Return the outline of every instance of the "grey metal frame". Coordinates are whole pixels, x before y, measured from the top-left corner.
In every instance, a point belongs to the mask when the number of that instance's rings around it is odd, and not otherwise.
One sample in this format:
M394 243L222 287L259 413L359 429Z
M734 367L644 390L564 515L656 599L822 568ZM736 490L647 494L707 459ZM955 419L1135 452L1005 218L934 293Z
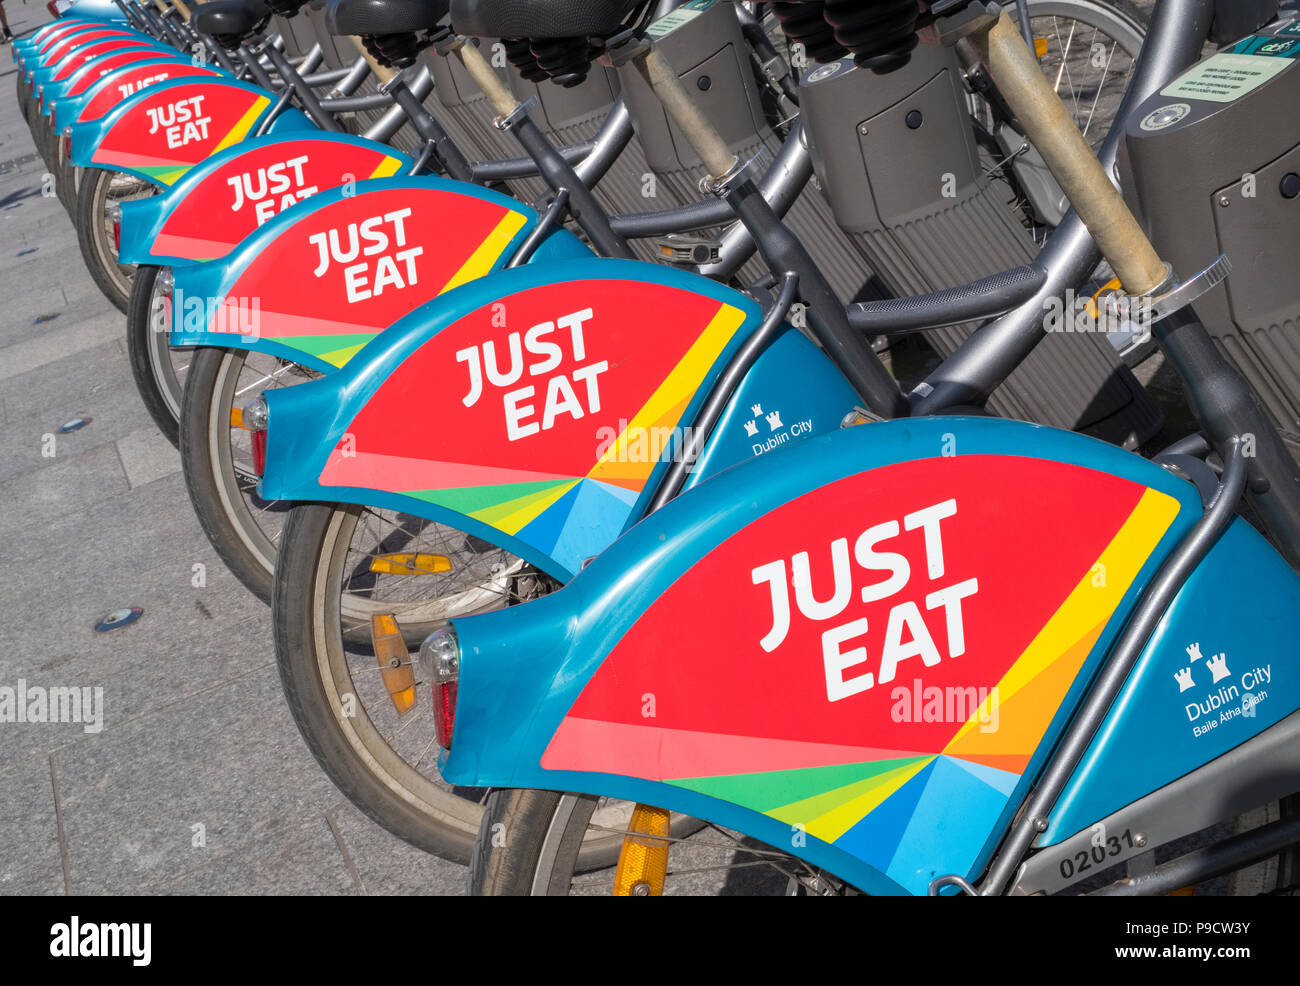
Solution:
M1134 845L1119 840L1120 852L1095 867L1097 872L1151 851L1155 847L1237 817L1241 813L1300 791L1300 710L1210 762L1096 822L1108 833L1132 832ZM1087 875L1061 876L1060 863L1092 849L1093 826L1052 845L1035 850L1020 868L1010 892L1015 895L1058 892L1085 879Z
M1145 590L1129 622L1109 654L1106 661L1018 817L1001 844L979 888L980 895L996 895L1002 892L1038 834L1047 829L1049 813L1080 761L1163 614L1190 575L1234 519L1246 483L1247 469L1240 442L1234 442L1227 459L1218 495L1193 528L1167 558Z
M933 414L953 405L981 405L1042 339L1046 331L1043 318L1044 303L1085 280L1102 258L1079 216L1071 209L1044 245L1036 261L1048 274L1039 293L1015 310L982 327L925 379L909 396L913 415ZM1124 127L1120 124L1137 105L1198 59L1214 16L1214 0L1159 0L1127 91L1116 114L1116 121L1098 154L1108 173L1112 173Z

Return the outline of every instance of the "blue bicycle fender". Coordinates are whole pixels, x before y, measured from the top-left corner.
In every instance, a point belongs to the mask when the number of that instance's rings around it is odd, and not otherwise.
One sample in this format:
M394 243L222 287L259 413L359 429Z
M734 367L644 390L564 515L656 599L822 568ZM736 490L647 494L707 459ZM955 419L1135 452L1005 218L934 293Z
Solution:
M992 853L1154 571L1203 511L1195 488L1143 459L1090 438L1022 423L980 418L932 418L863 425L812 438L722 473L641 521L558 592L521 606L453 621L461 652L455 739L441 771L448 783L586 792L656 805L701 817L791 852L871 893L923 893L938 875L976 876Z
M539 220L536 213L510 197L461 182L425 177L368 180L317 193L266 223L224 259L176 269L171 344L250 349L287 359L323 373L345 364L368 341L425 301L503 266ZM591 256L590 251L565 230L546 237L531 262ZM337 263L335 256L350 243L351 256Z
M382 144L363 138L323 131L293 131L283 134L248 138L196 165L168 189L155 196L122 203L119 260L124 263L182 266L224 257L279 212L321 190L344 185L349 174L362 177L395 175L410 170L412 159Z
M1250 524L1238 518L1192 574L1163 618L1060 797L1037 846L1054 844L1222 755L1300 709L1300 672L1293 657L1294 642L1300 635L1300 578ZM1103 845L1103 865L1125 848L1117 839Z
M113 88L115 79L119 73L138 68L146 68L161 73L173 66L190 66L190 60L180 55L159 52L158 56L133 62L97 81L77 96L56 95L45 108L50 112L54 127L59 130L76 122L81 118L83 110L95 99Z
M723 286L686 272L620 260L586 259L503 271L462 287L422 307L377 337L338 374L266 395L271 420L261 494L268 498L362 503L410 512L481 534L564 581L614 540L638 515L720 371L761 320L753 301ZM855 401L848 387L810 343L783 342L779 358L819 360L824 377L799 407L825 401L816 418L833 429Z
M222 77L196 79L188 78L164 81L133 94L101 119L71 125L71 161L79 167L97 168L127 173L159 186L168 186L199 162L256 132L261 122L273 110L274 96L255 86ZM269 132L316 129L309 119L296 109L286 109L276 117Z
M31 85L43 87L41 94L43 104L47 105L51 99L56 98L74 81L80 72L93 66L94 61L88 61L81 65L66 78L55 80L55 76L59 75L64 70L66 61L84 53L83 48L78 48L56 63L44 66L33 71L30 79ZM100 57L105 57L131 48L156 50L161 52L165 49L151 41L139 36L139 38L104 39L104 42L112 41L121 43L121 46L105 52ZM92 48L100 42L91 42L85 48ZM175 53L175 49L169 47L165 50Z

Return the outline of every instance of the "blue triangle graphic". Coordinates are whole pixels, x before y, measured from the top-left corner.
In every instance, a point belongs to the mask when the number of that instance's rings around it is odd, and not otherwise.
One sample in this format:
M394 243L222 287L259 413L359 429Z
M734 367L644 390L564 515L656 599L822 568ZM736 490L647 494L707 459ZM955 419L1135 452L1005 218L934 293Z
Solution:
M926 785L926 781L936 764L932 761L898 790L835 841L835 846L853 854L884 873L913 812L914 807Z
M966 877L1008 802L1006 795L969 772L951 758L939 756L897 842L897 847L887 867L887 874L913 893L925 893L934 877L954 873Z
M956 757L946 758L950 760L952 764L961 768L1008 797L1010 796L1021 779L1020 775L975 762Z
M524 526L515 536L521 540L551 554L575 503L580 489L588 480L583 479L537 517Z

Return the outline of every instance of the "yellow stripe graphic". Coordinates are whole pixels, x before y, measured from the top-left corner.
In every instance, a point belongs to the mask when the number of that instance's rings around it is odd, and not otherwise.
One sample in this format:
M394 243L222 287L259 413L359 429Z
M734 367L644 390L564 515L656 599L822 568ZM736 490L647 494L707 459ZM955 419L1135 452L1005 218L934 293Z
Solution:
M341 368L362 348L368 343L363 342L320 354L319 358L337 367Z
M472 512L471 516L513 536L529 523L569 492L581 480L576 479L559 484L552 488L528 494L510 501Z
M799 817L802 809L806 811L817 798L788 805L767 813L789 824L802 824L806 832L826 842L833 842L874 810L935 759L931 756L847 787L861 790L841 804L810 819Z
M398 159L386 156L380 164L371 174L369 178L373 179L387 177L396 173L401 163Z
M630 422L626 431L618 436L588 473L588 478L639 489L658 462L652 461L630 461L628 433L650 435L653 429L676 426L682 411L699 386L700 382L744 321L745 313L739 308L723 303L708 325Z
M268 97L259 97L214 149L210 153L215 154L243 139L252 127L257 118L270 101Z
M460 285L479 278L490 272L494 263L498 259L514 236L525 223L525 215L510 210L450 280L442 288L439 294L447 292Z
M1124 523L1098 559L1006 673L997 686L997 696L1002 705L1046 670L1050 665L1106 622L1113 614L1145 563L1178 514L1179 504L1175 498L1148 487ZM978 711L963 726L949 743L945 753L973 752L963 740L978 737L979 715ZM1042 717L1041 728L1034 734L1039 737L1056 710L1056 703L1038 703ZM985 734L985 742L976 743L982 749L990 749L989 734ZM1076 650L1075 655L1080 667L1087 655ZM987 700L981 711L987 720L990 711ZM1064 684L1067 691L1072 674ZM1013 751L1028 754L1033 750Z

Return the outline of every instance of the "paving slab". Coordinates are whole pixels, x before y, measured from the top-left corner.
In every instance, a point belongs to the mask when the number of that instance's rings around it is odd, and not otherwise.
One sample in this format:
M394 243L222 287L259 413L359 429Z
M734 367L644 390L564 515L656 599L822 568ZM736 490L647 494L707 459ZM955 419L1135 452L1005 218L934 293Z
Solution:
M352 866L362 894L400 894L449 896L466 894L467 874L464 868L451 865L412 846L378 825L349 802L342 802L329 813L329 821Z
M156 434L156 430L140 399L122 351L115 339L0 382L0 395L4 399L5 421L0 426L0 482L32 470L47 468L133 434ZM88 416L92 423L68 435L60 435L57 430L71 419ZM53 448L45 436L55 435Z
M224 852L192 847L189 856L194 860L207 859L203 864L187 870L168 874L161 879L137 888L139 893L209 895L218 887L217 893L317 895L355 894L359 892L344 856L334 840L325 816L322 814L300 824L260 835L239 848Z
M32 754L24 756L6 756L0 772L0 894L53 895L66 892L50 760L48 754ZM47 729L43 724L0 724L0 731Z
M195 867L195 836L201 833L206 853L244 852L260 840L301 827L335 805L342 797L316 766L291 721L274 668L266 667L121 726L108 726L91 742L77 743L57 754L64 826L68 841L72 890L78 893L111 893L155 883ZM337 846L323 821L317 836L322 846ZM301 852L308 844L298 839Z
M0 501L7 505L0 513L0 537L5 537L23 530L47 528L67 514L85 510L99 497L127 490L127 481L115 446L101 446L76 457L57 460L57 443L65 437L51 434L55 442L56 461L47 468L28 472L0 483Z
M179 472L181 468L179 451L156 428L151 425L143 429L133 431L117 441L116 445L129 486L134 489Z

